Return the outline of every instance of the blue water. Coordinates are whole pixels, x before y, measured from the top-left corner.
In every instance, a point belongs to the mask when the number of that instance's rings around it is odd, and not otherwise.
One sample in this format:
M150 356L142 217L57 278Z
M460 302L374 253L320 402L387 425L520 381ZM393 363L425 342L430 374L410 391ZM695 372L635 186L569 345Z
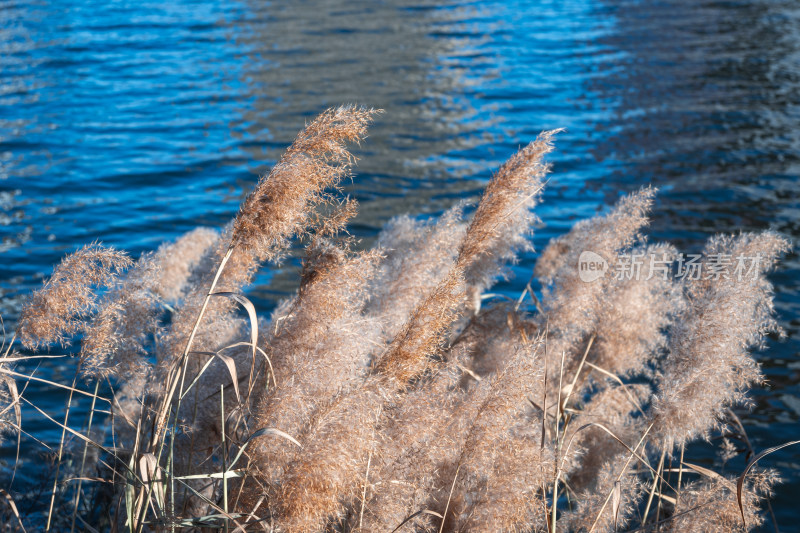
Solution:
M558 139L552 177L539 213L545 225L534 236L537 248L626 192L652 182L661 189L653 216L651 239L669 239L686 252L695 251L712 234L774 228L797 242L800 227L800 5L793 1L575 0L529 2L363 1L292 2L144 0L137 2L0 2L0 314L10 330L26 293L37 287L62 255L96 239L139 254L198 225L220 226L232 217L241 198L268 169L306 121L328 106L351 102L384 109L361 148L356 176L345 189L362 203L354 232L368 242L389 218L400 213L437 213L463 198L476 198L494 168L543 129L566 127ZM774 276L777 314L788 335L760 354L769 385L753 392L755 408L741 414L757 450L800 437L800 262L795 254L787 256ZM777 521L788 532L800 518L800 449L789 448L761 461L780 470L785 479L773 501ZM252 292L262 314L295 287L297 261L290 261L281 269L260 277ZM44 446L24 438L21 467L12 488L21 494L42 478ZM63 393L31 383L25 395L55 414L63 410ZM53 446L61 431L26 409L23 427ZM536 256L531 254L516 267L519 276L500 289L519 294ZM47 363L37 375L70 381L69 366ZM0 460L14 461L14 444L6 442ZM76 412L77 427L89 405L80 404Z

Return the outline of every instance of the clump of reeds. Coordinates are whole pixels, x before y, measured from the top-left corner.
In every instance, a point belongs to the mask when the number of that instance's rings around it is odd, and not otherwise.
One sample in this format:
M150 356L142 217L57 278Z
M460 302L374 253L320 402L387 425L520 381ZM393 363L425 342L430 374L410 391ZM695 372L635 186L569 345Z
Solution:
M713 274L693 281L676 275L679 252L667 244L647 244L642 236L656 192L650 187L623 197L609 213L581 222L542 251L534 273L542 284L539 298L530 283L519 298L506 300L486 293L521 253L534 253L529 237L549 167L545 160L556 132L546 132L499 168L470 217L461 204L434 220L392 219L370 250L343 233L357 206L335 194L355 160L345 144L362 140L373 112L351 106L328 110L307 126L222 232L200 228L133 263L123 253L94 244L66 258L23 310L16 336L27 349L73 340L80 345L78 366L63 420L50 419L84 445L80 467L56 469L45 528L78 527L91 517L84 502L109 501L110 521L92 526L131 531L221 530L330 531L616 531L623 527L685 531L748 530L762 522L759 507L777 481L776 472L755 469L736 481L690 462L691 442L708 436L728 421L744 429L729 409L746 401L746 389L762 379L750 351L773 329L771 285L765 277L789 243L773 232L711 238L700 262ZM264 321L242 291L263 263L280 261L294 238L307 245L299 288ZM22 403L10 364L20 358L8 348L0 362L0 429L20 430L17 413ZM92 416L85 434L70 428L68 414L74 393L92 398ZM585 280L580 271L585 251L606 265L599 277ZM98 443L99 400L115 416L103 419L109 438ZM742 256L757 262L744 272L733 263ZM86 491L86 484L108 480L106 491ZM94 394L82 390L77 375L96 385ZM719 271L720 257L732 259L727 276ZM57 465L70 454L62 436ZM647 258L634 273L630 261ZM56 515L60 505L72 520Z

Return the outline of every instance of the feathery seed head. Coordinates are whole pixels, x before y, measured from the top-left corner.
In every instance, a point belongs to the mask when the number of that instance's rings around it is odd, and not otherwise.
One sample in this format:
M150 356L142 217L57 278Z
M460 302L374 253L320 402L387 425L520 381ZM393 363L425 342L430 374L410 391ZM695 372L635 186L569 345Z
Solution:
M789 249L789 243L773 231L759 234L746 233L735 236L718 236L709 240L704 251L701 271L714 272L712 265L722 256L730 259L731 272L688 280L685 290L688 304L670 330L669 354L662 364L659 389L653 403L657 431L667 449L706 434L718 424L718 418L725 408L742 401L748 387L763 380L759 365L747 351L760 345L764 335L777 327L773 318L772 286L765 276L781 254ZM740 276L733 265L739 264L739 258L750 267Z
M504 265L515 260L518 252L533 249L528 238L532 230L532 226L538 219L531 210L538 204L544 185L544 179L550 167L543 160L544 156L553 150L552 137L562 130L552 130L540 134L535 140L512 156L498 171L486 187L459 251L459 263L464 264L466 280L469 284L478 287L480 292L484 291L501 272Z
M309 212L313 206L326 201L325 190L337 187L342 178L348 176L355 159L345 146L346 142L357 142L365 138L367 127L376 111L352 106L344 106L326 110L307 126L298 136L268 175L260 180L255 189L244 201L233 224L232 245L253 251L260 260L277 261L288 239L302 232L309 220Z
M55 269L43 288L33 293L29 301L22 309L17 331L20 339L25 346L32 349L53 343L66 344L70 336L78 332L82 327L82 320L96 309L96 289L110 285L119 273L129 266L131 262L127 255L123 252L94 243L86 246L65 257Z

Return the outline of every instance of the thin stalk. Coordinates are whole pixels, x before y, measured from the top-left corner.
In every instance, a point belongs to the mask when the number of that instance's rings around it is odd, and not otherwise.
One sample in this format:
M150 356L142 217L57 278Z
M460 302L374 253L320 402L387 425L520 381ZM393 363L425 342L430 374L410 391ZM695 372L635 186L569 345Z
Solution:
M548 371L548 338L549 322L548 322L545 329L544 344L544 350L545 354L544 359L545 366L544 373L544 384L543 389L542 412L541 436L540 445L540 452L543 453L545 444L545 440L547 425L546 426L547 412L547 393L548 389L547 385ZM545 519L548 523L548 529L550 528L549 519L549 511L548 513L546 498L543 496L544 513ZM542 494L546 496L546 490L545 477L543 474L542 479ZM544 465L542 465L542 472L544 469Z
M653 482L652 487L650 491L645 509L643 518L642 523L646 523L656 488L658 482L662 471L666 452L666 447L662 452L657 469L658 475L653 475Z
M655 512L655 522L658 523L660 518L660 512L662 503L662 499L664 479L661 473L662 469L659 469L658 490L658 499ZM657 531L660 531L660 526L657 526ZM671 464L671 458L670 461Z
M365 476L364 487L362 494L362 499L359 517L359 531L363 531L363 516L365 508L367 488L368 486L368 480L369 472L371 464L372 450L370 450Z
M234 250L234 244L231 244L217 269L211 285L205 297L180 359L176 363L167 380L169 387L168 393L160 407L155 430L150 448L154 452L165 428L167 419L171 410L170 406L175 393L178 382L178 377L180 377L181 390L178 396L178 409L184 386L186 369L188 365L188 356L200 325L223 270ZM178 410L175 411L175 425L177 422Z
M222 481L223 491L223 507L225 514L228 514L228 503L227 480L227 459L225 422L224 390L224 385L220 383L221 422L221 429L222 465L223 477ZM227 519L224 522L224 531L227 533L228 529L228 524Z
M653 426L652 422L646 430L633 450L633 453L629 456L616 480L619 481L625 473L630 462L636 454L636 452L645 440L646 437ZM588 533L592 533L595 529L600 518L612 496L613 490L607 496L592 525Z
M174 440L170 439L170 450L164 475L169 477L170 482L168 506L169 517L171 521L170 530L173 533L175 532L175 524L172 520L175 515L174 508L175 489L174 470ZM191 455L191 448L190 453Z
M593 333L588 342L588 343L572 381L564 402L565 408L574 390L583 367L585 363L589 352L596 338L596 333Z
M553 491L553 499L551 507L551 518L550 522L551 526L551 533L556 533L557 508L558 492L558 476L556 476L554 480Z
M561 396L563 373L564 366L565 352L562 351L561 365L560 369L558 401L555 425L556 445L556 450L555 473L553 487L553 499L551 509L551 533L556 533L557 515L558 487L558 482L560 475L560 459L562 440L559 434L559 425L562 411Z
M56 468L53 483L53 487L46 524L45 532L51 531L52 517L57 490L59 472L63 454L64 444L66 436L66 428L68 424L69 415L71 408L73 396L73 390L75 388L80 369L80 362L74 376L67 401L62 432L57 458Z
M84 446L81 463L78 483L76 491L75 503L73 511L72 520L70 531L72 533L74 530L81 494L82 482L88 448L88 441ZM94 394L92 401L87 427L87 436L90 436L95 408L97 395L99 388L99 380L96 380L95 385Z
M461 465L460 464L457 468L451 487L451 488L443 515L442 514L442 519L438 533L442 533L444 528L445 522L454 490Z
M681 443L681 448L679 468L678 477L676 496L676 502L675 507L676 511L679 510L681 491L681 486L683 467L684 455L685 443Z

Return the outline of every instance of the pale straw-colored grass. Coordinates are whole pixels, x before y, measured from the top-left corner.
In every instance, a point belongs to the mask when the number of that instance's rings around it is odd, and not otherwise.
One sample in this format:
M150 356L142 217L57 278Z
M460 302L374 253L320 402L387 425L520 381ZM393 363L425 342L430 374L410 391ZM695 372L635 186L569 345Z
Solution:
M374 111L348 106L328 110L309 123L242 205L232 222L220 231L198 229L133 262L123 253L94 243L64 258L41 290L33 293L0 357L0 432L48 449L55 461L36 498L49 502L47 513L24 515L16 501L27 496L0 489L0 515L6 530L113 531L439 531L746 531L763 523L762 508L778 480L777 472L751 464L739 480L694 463L692 443L730 423L723 450L726 460L736 453L735 438L754 452L732 407L746 403L747 388L761 383L761 369L749 351L775 329L769 273L789 243L773 232L713 237L701 261L708 268L721 257L759 257L748 278L677 279L673 274L679 252L667 244L645 242L643 235L657 192L649 187L625 196L609 212L581 222L540 252L533 278L519 298L504 298L487 292L522 254L535 254L529 239L547 178L555 131L543 133L496 171L471 215L462 203L435 219L395 218L369 250L345 233L358 205L337 192L356 160L347 145L362 141ZM296 240L307 247L297 291L265 318L243 292L263 264L280 262ZM33 353L55 343L78 354L67 384L42 378L24 359L47 365L56 354ZM25 389L29 381L64 393L66 410L48 413ZM60 442L44 442L26 430L23 412L30 408L61 433ZM608 270L592 283L581 279L577 260L589 250L608 264ZM634 255L653 257L666 271L647 263L635 278L614 275ZM90 405L85 423L71 416L78 402Z

